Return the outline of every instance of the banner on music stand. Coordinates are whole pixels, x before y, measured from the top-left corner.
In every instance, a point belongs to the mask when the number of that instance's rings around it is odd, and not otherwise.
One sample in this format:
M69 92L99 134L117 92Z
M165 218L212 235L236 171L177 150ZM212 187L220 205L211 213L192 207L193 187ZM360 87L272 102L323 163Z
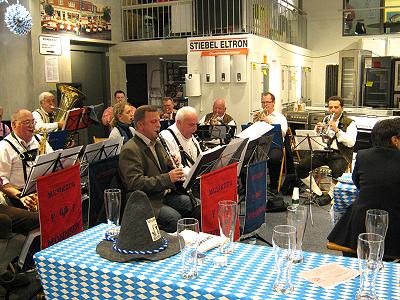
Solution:
M249 165L248 170L246 184L246 212L244 229L243 230L243 234L247 234L252 232L258 229L265 221L266 202L267 196L266 189L267 191L267 176L266 167L267 169L266 161L261 161Z
M79 163L75 165L57 172L37 178L37 188L39 200L39 207L41 234L41 247L44 249L82 231L82 214L81 195L80 168Z
M238 183L237 178L237 167L238 163L236 162L225 167L201 176L200 178L201 200L202 232L203 232L220 236L218 220L218 202L222 200L228 200L237 201L237 187ZM235 241L239 239L240 235L239 224L239 220L237 217L234 238Z

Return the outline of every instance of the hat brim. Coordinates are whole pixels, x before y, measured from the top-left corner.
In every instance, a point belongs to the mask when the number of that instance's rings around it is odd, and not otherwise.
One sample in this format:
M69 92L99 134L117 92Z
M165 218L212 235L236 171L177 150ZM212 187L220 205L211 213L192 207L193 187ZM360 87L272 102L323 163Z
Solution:
M160 252L152 254L125 254L117 252L113 248L113 242L104 240L99 243L96 248L96 251L101 257L111 261L118 262L127 262L139 260L143 260L156 261L164 259L177 254L180 250L179 240L177 236L172 236L161 230L160 229L161 236L168 240L168 245L166 249Z

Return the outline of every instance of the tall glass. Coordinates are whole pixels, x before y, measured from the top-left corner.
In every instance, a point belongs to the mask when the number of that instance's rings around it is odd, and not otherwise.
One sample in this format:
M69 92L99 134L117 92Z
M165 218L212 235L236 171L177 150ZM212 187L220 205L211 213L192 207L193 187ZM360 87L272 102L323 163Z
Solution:
M106 189L104 192L104 198L105 208L107 220L107 233L110 237L114 237L119 234L120 224L120 220L121 198L121 189Z
M193 278L197 276L197 249L198 247L200 234L199 233L199 223L197 219L191 218L186 218L178 220L177 225L177 233L179 240L180 245L182 266L181 271L182 278L189 279Z
M357 251L359 269L361 273L360 280L360 285L359 289L357 293L356 299L378 299L376 292L376 280L379 269L382 262L382 258L380 253L384 243L384 239L381 235L373 233L363 233L358 236Z
M385 238L389 221L389 215L387 211L378 209L369 209L366 213L365 225L367 234L368 233L373 233L381 235L385 240ZM382 261L384 250L384 244L383 244L380 251L381 259ZM381 267L383 267L383 265L381 262Z
M283 294L289 293L295 289L291 281L291 270L293 259L293 254L296 247L296 229L294 226L286 225L278 225L274 227L272 236L273 248L275 259L276 277L275 282L273 287L276 292Z
M304 206L291 205L287 209L287 221L288 225L294 226L296 229L296 248L293 255L293 263L299 263L303 262L303 258L302 245L308 214L308 209Z
M238 209L237 202L229 200L224 200L219 202L218 203L218 218L220 231L221 241L221 253L228 254L234 252L234 245L233 241Z

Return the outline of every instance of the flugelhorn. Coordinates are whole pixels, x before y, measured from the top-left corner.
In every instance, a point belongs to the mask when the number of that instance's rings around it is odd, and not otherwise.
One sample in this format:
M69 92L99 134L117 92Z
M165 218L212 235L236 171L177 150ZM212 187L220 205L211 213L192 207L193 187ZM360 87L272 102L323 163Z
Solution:
M204 122L205 125L213 125L211 126L219 125L218 116L219 115L213 114L211 118L207 121Z
M255 122L260 121L260 120L268 115L267 111L264 109L262 110L253 111L252 113L251 113L253 117L253 122Z

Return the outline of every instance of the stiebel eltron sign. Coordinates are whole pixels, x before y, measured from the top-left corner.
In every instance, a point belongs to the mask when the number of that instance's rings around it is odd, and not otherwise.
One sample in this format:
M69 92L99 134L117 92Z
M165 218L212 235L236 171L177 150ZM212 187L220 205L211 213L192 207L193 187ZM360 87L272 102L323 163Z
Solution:
M201 52L202 57L203 56L233 55L241 54L248 55L248 41L247 37L231 37L227 38L203 39L195 39L189 40L188 45L188 52Z

